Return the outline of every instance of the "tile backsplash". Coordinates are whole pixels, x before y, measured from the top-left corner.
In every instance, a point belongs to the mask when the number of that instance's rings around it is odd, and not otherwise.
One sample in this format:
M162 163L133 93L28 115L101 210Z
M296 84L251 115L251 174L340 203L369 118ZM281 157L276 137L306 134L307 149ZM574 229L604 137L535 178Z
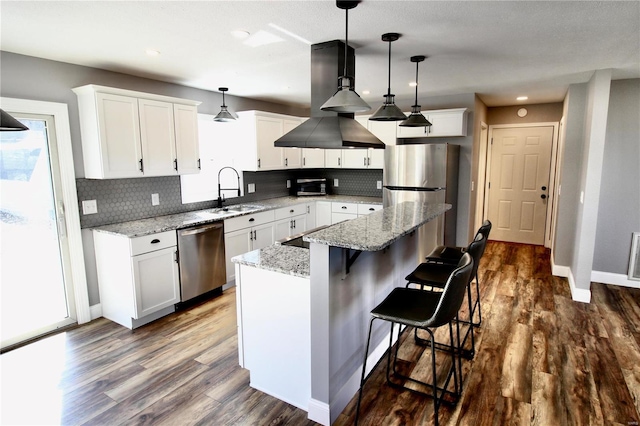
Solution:
M216 201L211 201L182 204L180 178L176 176L162 177L119 179L76 179L79 205L81 228L87 228L116 223L215 207ZM324 169L301 169L285 171L243 172L244 191L245 196L228 200L229 204L249 203L269 198L287 196L293 194L296 178L309 177L323 177L328 179L328 190L329 194L382 197L382 190L376 189L376 182L382 180L382 170ZM82 215L82 204L83 200L97 200L98 214ZM160 205L152 206L151 194L159 194ZM246 187L250 183L255 183L255 192L249 194ZM291 180L292 188L287 189L286 180ZM334 179L338 179L339 187L333 186Z

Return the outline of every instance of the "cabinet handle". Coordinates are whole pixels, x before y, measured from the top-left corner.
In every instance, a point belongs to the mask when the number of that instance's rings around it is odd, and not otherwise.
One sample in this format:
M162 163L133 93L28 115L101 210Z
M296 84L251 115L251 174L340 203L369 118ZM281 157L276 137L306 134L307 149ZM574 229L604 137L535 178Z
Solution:
M307 165L306 164L306 157L303 157L303 166Z
M251 231L249 231L250 241L253 241L254 237L253 239L253 231L249 230Z
M293 227L295 230L296 226L296 222L297 221L293 220Z
M288 158L285 158L285 166L288 166Z
M201 160L199 157L198 162L198 169L201 170Z
M371 163L371 159L369 156L367 159L367 164L369 167Z
M292 209L291 208L290 213L294 213L294 211L296 210Z
M254 239L255 240L257 240L257 231L255 230L253 231Z
M255 221L255 218L251 218L250 217L249 222L251 222Z
M344 209L347 209L347 206L343 206L340 208Z
M310 214L310 206L307 206L307 213Z
M363 158L364 162L364 166L367 166L367 158L365 158L367 157Z
M154 239L151 241L151 245L152 244L160 243L160 240L158 239Z
M369 208L369 211L373 211L376 209L372 208Z
M292 220L290 220L290 229L293 229L294 227L294 221Z
M144 173L143 165L143 161L141 158L139 161L139 170Z
M174 159L174 168L177 172L178 169L178 166L177 159Z
M262 167L261 166L261 162L259 158L258 160L258 168Z
M338 166L342 165L341 164L341 159L342 158L338 157Z
M174 253L174 259L176 263L179 263L179 254L177 250Z

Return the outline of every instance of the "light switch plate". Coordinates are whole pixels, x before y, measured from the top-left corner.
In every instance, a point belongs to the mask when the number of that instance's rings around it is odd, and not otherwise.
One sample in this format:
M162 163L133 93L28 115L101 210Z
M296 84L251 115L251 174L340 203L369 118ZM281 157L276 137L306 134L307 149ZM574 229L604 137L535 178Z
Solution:
M155 193L151 195L152 201L152 205L155 206L159 205L160 204L159 199L159 194L157 193Z
M338 179L334 179L334 185L332 186L336 187L339 187L339 181Z
M82 201L83 214L86 215L91 214L95 214L98 212L97 209L97 201L95 200L86 200Z
M377 183L377 189L382 189L382 181L378 180Z
M248 193L254 193L255 191L255 183L249 183L248 186Z

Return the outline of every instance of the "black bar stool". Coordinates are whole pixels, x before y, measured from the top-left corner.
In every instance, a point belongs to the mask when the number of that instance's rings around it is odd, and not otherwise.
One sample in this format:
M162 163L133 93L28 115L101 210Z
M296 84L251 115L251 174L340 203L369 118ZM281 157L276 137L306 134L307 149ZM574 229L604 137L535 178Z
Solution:
M471 276L467 286L467 294L469 314L469 321L466 321L458 319L458 323L462 322L469 325L462 342L456 349L461 351L461 355L470 360L475 354L475 340L472 322L473 307L472 306L471 281L477 272L477 265L478 265L486 244L486 238L481 234L477 234L475 238L465 251L473 258L474 263ZM407 287L412 284L419 284L421 291L426 286L436 289L443 288L449 275L458 266L447 263L425 262L420 264L417 268L406 277L407 283ZM457 350L454 348L440 343L436 343L436 347L443 350ZM471 350L464 349L467 340L470 336L471 340ZM415 335L416 341L424 343L418 336L416 331Z
M432 329L445 325L449 326L450 345L454 346L452 322L456 317L464 298L465 290L468 286L473 267L473 260L470 254L464 254L457 266L450 274L444 285L441 293L430 292L411 288L396 288L376 307L371 312L371 318L365 352L355 420L357 426L362 396L362 391L365 381L366 363L371 337L372 326L375 319L379 319L391 322L391 327L387 363L387 381L390 385L414 391L434 398L435 424L438 425L438 410L441 403L448 402L443 399L446 394L452 395L457 403L461 390L461 386L458 382L456 363L457 351L450 351L452 362L442 387L438 386L437 379L435 338ZM402 326L425 330L429 333L431 343L432 383L425 383L400 374L395 370ZM392 381L390 375L391 356L394 324L399 323L398 337L393 365L393 373L400 378L422 384L433 389L430 394L407 388ZM448 390L449 383L453 376L454 382L454 392Z
M457 247L437 246L426 258L427 262L452 264L450 265L456 265L462 256L467 251L467 247ZM481 325L482 320L480 299L479 280L477 269L478 265L476 265L475 281L476 283L476 299L473 305L473 315L470 315L472 324L477 327ZM485 220L475 235L482 234L487 241L493 224L489 220ZM478 314L478 319L476 323L473 319L477 308ZM484 253L484 249L480 256L481 258Z

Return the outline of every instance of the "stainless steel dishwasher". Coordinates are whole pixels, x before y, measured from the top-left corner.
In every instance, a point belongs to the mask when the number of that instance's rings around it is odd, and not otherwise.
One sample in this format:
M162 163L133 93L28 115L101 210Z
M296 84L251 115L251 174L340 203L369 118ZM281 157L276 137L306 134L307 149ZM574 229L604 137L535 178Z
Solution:
M226 274L224 240L224 231L222 221L190 228L178 230L178 244L181 293L181 303L222 286L226 281Z

